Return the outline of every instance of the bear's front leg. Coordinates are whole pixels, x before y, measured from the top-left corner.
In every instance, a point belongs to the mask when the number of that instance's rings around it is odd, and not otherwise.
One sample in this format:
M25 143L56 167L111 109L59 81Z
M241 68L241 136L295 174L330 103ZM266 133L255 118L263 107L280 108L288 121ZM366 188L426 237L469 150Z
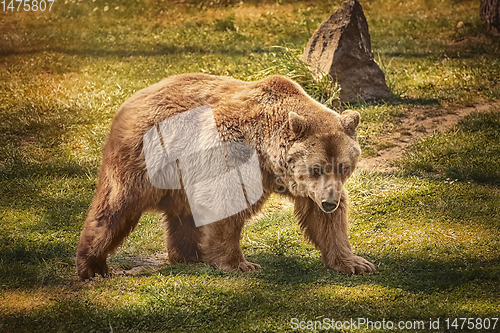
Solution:
M295 198L295 207L294 212L305 235L320 251L322 256L322 260L326 267L345 274L361 274L375 271L377 267L363 258L353 254L349 241L348 234L348 221L347 217L348 207L348 198L345 191L340 198L342 198L338 208L333 213L325 213L309 198Z
M238 214L222 220L201 227L201 232L200 249L203 262L213 267L226 271L240 271L244 272L256 270L262 267L257 264L249 262L244 256L240 244L241 232L244 225L244 217Z

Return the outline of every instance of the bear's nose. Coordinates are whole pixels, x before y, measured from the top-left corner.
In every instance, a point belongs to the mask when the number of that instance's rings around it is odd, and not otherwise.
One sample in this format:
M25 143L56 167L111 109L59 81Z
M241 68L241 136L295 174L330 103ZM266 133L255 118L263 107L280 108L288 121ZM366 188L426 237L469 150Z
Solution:
M327 201L322 201L322 206L325 212L331 212L337 207L337 203L335 203Z

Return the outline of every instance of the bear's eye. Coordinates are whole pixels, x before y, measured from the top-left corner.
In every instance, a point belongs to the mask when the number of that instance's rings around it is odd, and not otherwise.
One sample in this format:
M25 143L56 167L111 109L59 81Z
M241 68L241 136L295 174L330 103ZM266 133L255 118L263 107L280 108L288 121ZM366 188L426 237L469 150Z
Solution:
M346 163L345 163L341 165L341 171L342 175L345 175L349 173L350 171L350 165Z
M312 174L315 176L320 176L321 174L321 168L316 166L316 168L315 166L312 170Z

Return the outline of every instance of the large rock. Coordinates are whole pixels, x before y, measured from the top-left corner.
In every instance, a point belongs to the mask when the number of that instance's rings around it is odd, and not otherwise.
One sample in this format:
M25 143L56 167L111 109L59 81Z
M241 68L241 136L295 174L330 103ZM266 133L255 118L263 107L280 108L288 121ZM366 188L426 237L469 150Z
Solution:
M361 98L367 101L390 98L390 91L386 83L384 74L375 62L371 48L370 36L368 30L368 25L360 4L355 0L347 0L326 20L321 24L307 43L302 60L310 65L317 73L328 73L337 81L341 88L340 99L343 103L354 101Z

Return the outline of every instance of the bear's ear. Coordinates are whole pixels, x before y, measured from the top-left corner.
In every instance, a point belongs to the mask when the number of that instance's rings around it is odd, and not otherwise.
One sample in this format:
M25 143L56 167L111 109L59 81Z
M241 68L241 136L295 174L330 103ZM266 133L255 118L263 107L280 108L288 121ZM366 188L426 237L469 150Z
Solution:
M345 110L341 115L341 123L347 135L352 136L350 137L356 138L357 134L356 131L356 127L358 126L360 119L360 115L357 111L351 110Z
M299 137L303 135L307 129L308 128L308 124L305 118L292 111L290 112L289 113L289 125L293 132L295 136L295 137Z

